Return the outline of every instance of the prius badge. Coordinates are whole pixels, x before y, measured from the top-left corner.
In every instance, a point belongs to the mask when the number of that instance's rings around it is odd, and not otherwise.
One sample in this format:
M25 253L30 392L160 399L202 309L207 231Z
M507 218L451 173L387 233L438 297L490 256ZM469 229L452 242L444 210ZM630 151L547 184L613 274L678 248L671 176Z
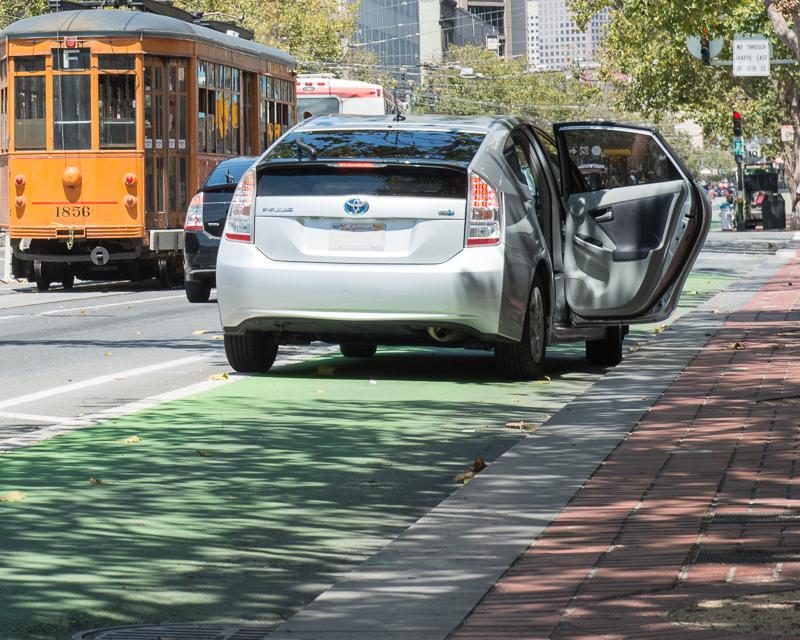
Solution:
M369 209L369 203L359 198L351 198L344 203L344 211L349 215L364 215Z

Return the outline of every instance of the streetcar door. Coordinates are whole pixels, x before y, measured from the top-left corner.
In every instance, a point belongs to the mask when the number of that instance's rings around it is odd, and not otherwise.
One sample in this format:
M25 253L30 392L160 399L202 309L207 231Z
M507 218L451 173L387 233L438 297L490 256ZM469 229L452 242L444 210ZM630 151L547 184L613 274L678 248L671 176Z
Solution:
M187 63L186 59L169 59L145 57L144 74L146 207L147 225L150 229L180 228L182 224L187 204L188 164Z

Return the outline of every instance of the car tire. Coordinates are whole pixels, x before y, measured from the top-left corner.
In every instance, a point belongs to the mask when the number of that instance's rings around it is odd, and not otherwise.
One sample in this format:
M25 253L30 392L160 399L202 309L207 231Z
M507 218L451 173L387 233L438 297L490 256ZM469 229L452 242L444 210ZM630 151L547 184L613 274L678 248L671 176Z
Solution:
M250 332L243 334L224 334L224 346L227 359L231 367L237 372L250 373L263 373L269 371L275 361L279 347L278 343L271 334L263 332Z
M601 339L586 341L586 358L589 363L594 365L609 366L617 366L622 360L623 351L622 348L624 336L624 330L622 326L608 327L606 337Z
M34 261L34 278L38 292L45 292L49 290L52 281L48 266L40 261Z
M370 343L344 342L340 344L340 350L343 356L349 358L369 358L375 355L377 349L377 345Z
M210 300L211 287L209 283L200 281L201 282L185 280L185 291L188 301L192 303L206 303Z
M495 348L495 359L498 370L503 377L511 379L534 379L540 376L543 370L547 339L546 334L546 299L541 277L537 274L534 278L525 319L521 341L512 343L496 343Z

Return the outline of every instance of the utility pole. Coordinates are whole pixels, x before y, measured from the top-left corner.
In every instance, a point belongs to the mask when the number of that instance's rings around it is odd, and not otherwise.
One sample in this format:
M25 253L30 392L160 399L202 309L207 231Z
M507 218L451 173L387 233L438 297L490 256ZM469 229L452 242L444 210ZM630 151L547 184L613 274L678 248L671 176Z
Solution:
M737 187L736 210L736 221L737 231L745 231L745 211L744 207L745 201L743 159L744 161L744 143L741 112L734 110L732 119L733 131L733 149L737 167Z

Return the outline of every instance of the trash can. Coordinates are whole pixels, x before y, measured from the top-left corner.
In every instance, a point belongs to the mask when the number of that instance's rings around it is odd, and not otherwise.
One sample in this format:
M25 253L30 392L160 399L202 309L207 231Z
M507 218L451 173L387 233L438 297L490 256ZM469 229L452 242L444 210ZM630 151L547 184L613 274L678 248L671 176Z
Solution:
M782 195L778 193L773 193L765 197L762 203L762 225L765 230L769 229L773 230L786 228L786 204Z

